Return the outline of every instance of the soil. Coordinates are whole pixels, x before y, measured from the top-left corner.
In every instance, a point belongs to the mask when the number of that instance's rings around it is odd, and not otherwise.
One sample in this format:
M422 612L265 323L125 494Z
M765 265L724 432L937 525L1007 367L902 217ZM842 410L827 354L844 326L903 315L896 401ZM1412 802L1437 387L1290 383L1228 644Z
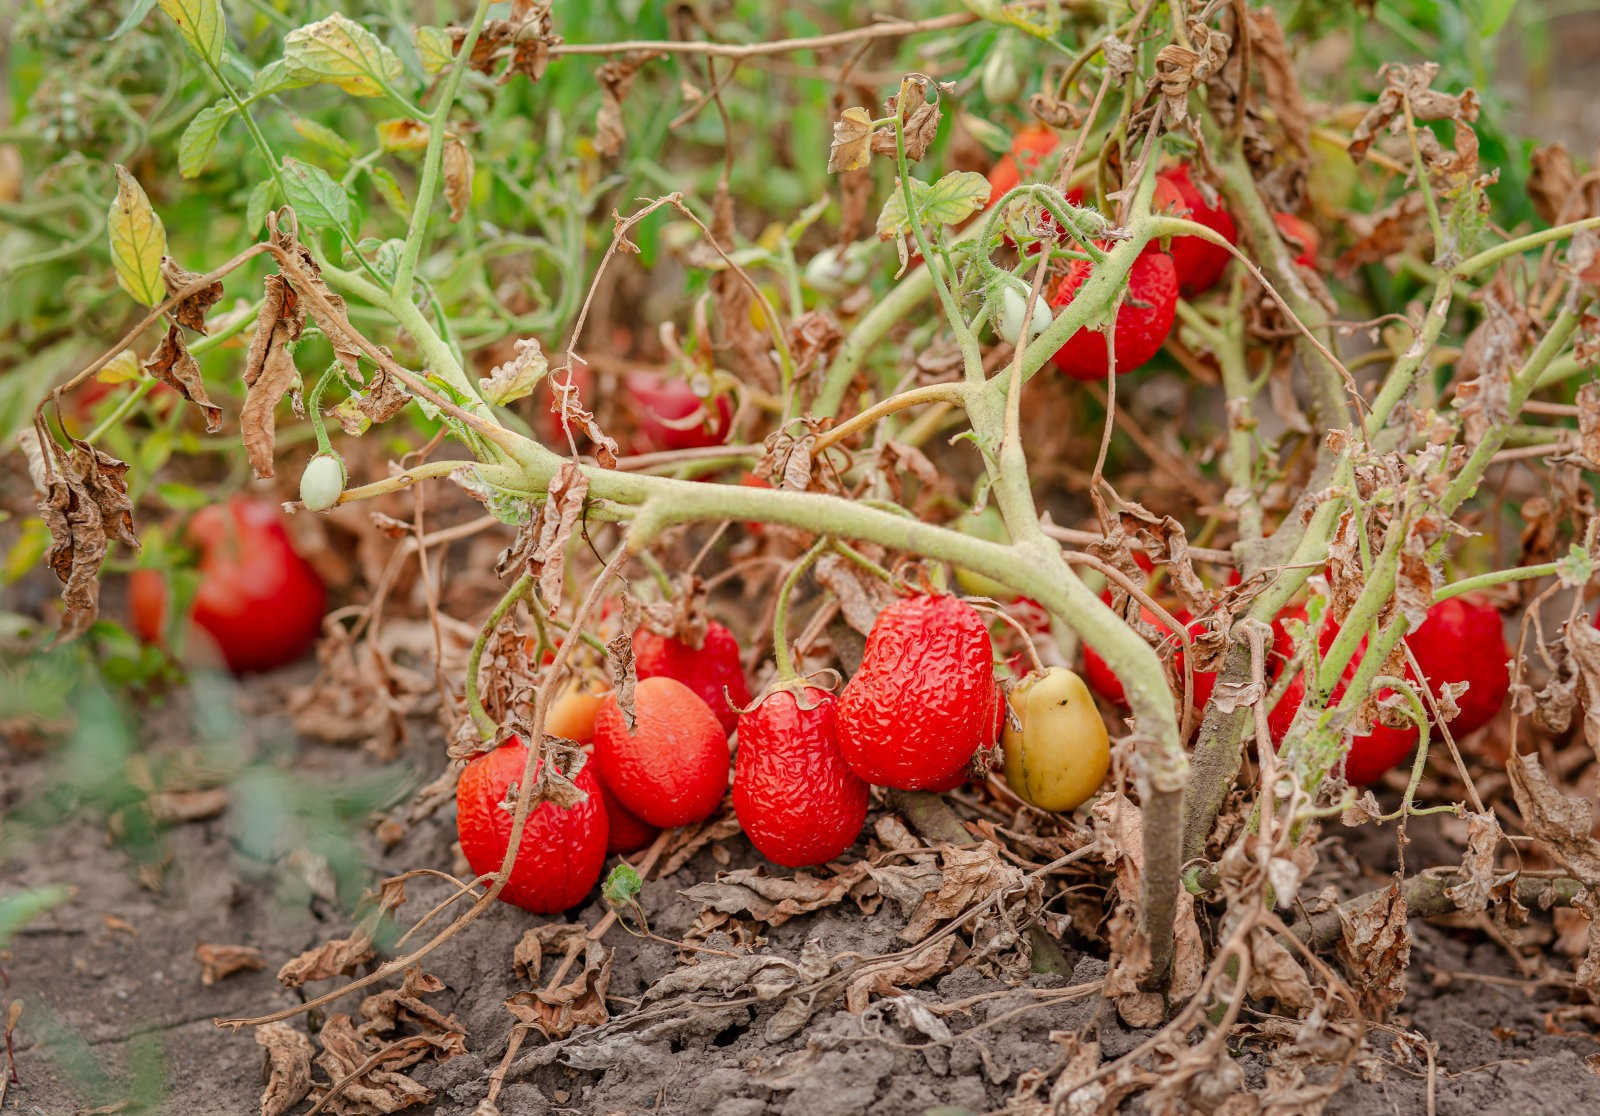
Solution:
M5 1109L56 1116L143 1096L157 1112L254 1113L262 1085L263 1057L250 1033L218 1030L213 1018L270 1012L302 1001L272 977L283 960L351 929L341 905L316 895L293 869L250 859L241 852L237 804L215 819L177 825L164 836L171 859L158 892L142 887L134 863L97 820L77 818L5 868L0 893L65 882L76 894L16 937L3 961L7 998L24 1004L15 1044L17 1073ZM548 1046L536 1039L525 1046L499 1102L502 1113L688 1113L729 1116L990 1111L1004 1107L1024 1073L1059 1068L1062 1051L1051 1034L1097 1028L1106 1057L1124 1053L1144 1036L1122 1027L1098 996L1050 994L1103 976L1104 962L1068 947L1069 975L1034 973L1015 985L966 967L854 1016L837 1003L822 1006L799 1032L778 1040L768 1033L774 1005L728 1006L712 998L690 1011L626 1018L645 988L681 963L675 947L612 928L604 941L616 951L610 991L611 1023ZM1437 1113L1518 1112L1571 1113L1600 1111L1600 1047L1590 1035L1552 1033L1545 1016L1565 1000L1561 989L1525 982L1502 949L1480 932L1446 930L1415 921L1409 996L1393 1026L1419 1032L1437 1045L1436 1070L1382 1030L1369 1035L1382 1072L1350 1076L1330 1110L1354 1114L1426 1111L1431 1089ZM466 1025L468 1054L409 1071L436 1094L433 1113L470 1115L503 1053L511 1020L501 1001L524 985L511 966L512 946L539 918L500 904L423 964L446 985L429 1002ZM829 952L888 953L907 915L888 902L868 916L846 901L771 929L766 949L795 960L809 940ZM682 889L759 860L740 836L705 847L672 876L646 883L640 901L656 935L682 939L700 910ZM387 852L363 837L365 864L374 879L420 865L452 866L453 821L448 809L419 824ZM1376 886L1393 855L1393 833L1369 837L1336 852L1344 836L1332 832L1322 863L1348 889ZM307 787L353 776L373 765L361 752L302 741L275 759ZM253 680L234 696L254 741L288 739L279 678ZM198 942L258 946L267 966L204 985L193 951ZM49 758L8 756L6 808L47 785ZM1438 828L1416 823L1410 862L1456 863ZM413 879L399 921L407 925L445 894L445 884ZM418 736L400 762L421 779L432 775L441 741ZM969 1009L940 1016L952 1033L931 1038L914 1006L973 1001ZM1234 1052L1252 1085L1262 1084L1265 1063L1248 1045ZM598 898L567 918L592 926L606 911ZM1352 885L1346 864L1363 865L1367 880ZM359 993L329 1008L353 1012Z

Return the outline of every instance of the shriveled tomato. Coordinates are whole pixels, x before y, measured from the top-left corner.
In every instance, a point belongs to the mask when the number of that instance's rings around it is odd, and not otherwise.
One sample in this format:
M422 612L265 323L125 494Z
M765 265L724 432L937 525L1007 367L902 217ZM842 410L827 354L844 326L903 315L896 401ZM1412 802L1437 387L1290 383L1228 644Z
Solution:
M200 582L190 612L190 621L235 673L268 670L291 663L311 649L320 628L327 594L319 575L295 549L283 525L277 505L236 495L225 504L212 505L196 514L189 525L188 538L200 551ZM129 580L130 609L135 632L151 643L160 639L168 604L168 587L159 572L141 569Z

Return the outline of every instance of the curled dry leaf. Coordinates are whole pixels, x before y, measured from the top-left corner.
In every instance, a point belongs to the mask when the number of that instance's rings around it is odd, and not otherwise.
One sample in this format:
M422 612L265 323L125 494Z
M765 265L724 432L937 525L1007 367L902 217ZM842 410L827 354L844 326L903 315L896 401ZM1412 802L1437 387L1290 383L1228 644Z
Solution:
M647 62L663 56L659 52L642 51L623 55L607 62L595 71L595 78L601 87L603 100L596 117L595 149L604 157L615 157L620 153L626 141L626 132L622 112L623 103L638 72Z
M694 885L682 892L687 898L717 912L746 916L775 927L799 915L834 905L846 897L869 874L865 862L851 862L826 875L797 870L792 876L770 876L761 867L717 874L716 880Z
M587 927L576 923L548 923L525 931L513 951L513 967L519 977L531 984L540 984L542 963L547 953L558 956L580 951L587 939Z
M234 973L260 971L266 966L260 949L250 946L225 945L209 943L198 943L193 953L202 970L201 977L202 983L209 986Z
M283 396L299 384L299 376L289 345L301 335L306 313L287 280L279 273L265 278L262 306L244 366L243 379L248 392L240 414L241 436L256 477L269 478L274 475L275 411Z
M911 943L922 941L943 923L964 913L971 907L999 893L1010 893L1020 900L1026 900L1021 869L1002 858L999 847L989 842L984 842L970 850L947 846L938 850L942 870L939 889L925 896L906 927L898 934L901 940Z
M1410 955L1410 936L1407 918L1407 905L1399 885L1395 883L1378 895L1363 909L1351 914L1339 907L1340 935L1335 951L1359 997L1363 1012L1380 1020L1403 999L1406 989L1406 976Z
M1263 76L1267 99L1292 145L1304 156L1310 152L1311 117L1300 88L1293 61L1275 10L1269 8L1253 8L1246 11L1246 29L1253 63Z
M364 998L359 1008L361 1022L356 1030L364 1037L377 1038L405 1026L428 1038L427 1047L442 1060L466 1053L466 1030L454 1014L447 1015L423 1001L422 997L444 991L446 986L436 977L414 966L405 971L401 987L378 992Z
M512 359L494 367L488 377L479 378L478 385L486 401L496 405L507 405L530 394L547 373L548 362L537 339L529 337L516 340L514 347L515 354Z
M444 193L450 209L450 220L458 223L465 214L470 202L474 171L474 160L470 150L460 138L451 138L444 144L443 152Z
M266 1060L264 1070L267 1080L260 1099L260 1116L282 1116L299 1104L311 1089L313 1045L306 1035L285 1022L274 1022L260 1026L255 1032L255 1041L264 1048Z
M485 21L469 63L477 71L487 74L492 72L496 58L503 49L511 49L511 62L498 79L499 84L507 83L515 74L522 74L535 83L542 78L551 55L551 48L565 41L554 31L551 11L553 0L513 0L510 18ZM465 38L465 28L450 28L453 44L452 53L459 52Z
M894 996L903 989L923 984L944 974L962 961L966 951L956 936L947 936L926 943L906 957L897 957L893 962L879 962L868 965L850 980L845 995L846 1008L854 1014L864 1011L874 996Z
M1502 835L1498 821L1492 812L1477 813L1469 812L1466 816L1468 831L1467 847L1462 862L1463 881L1445 889L1445 893L1463 914L1481 913L1486 907L1495 884L1495 852Z
M814 569L814 575L818 583L831 592L839 604L842 615L850 627L864 636L870 632L879 612L894 600L893 588L841 555L829 552L818 559Z
M1550 854L1588 887L1600 886L1600 841L1593 836L1593 806L1583 797L1567 795L1549 781L1537 755L1513 753L1508 758L1506 768L1514 798L1528 833L1544 845Z
M1382 262L1404 251L1422 229L1426 215L1426 206L1420 191L1408 190L1399 196L1393 203L1373 214L1349 214L1346 223L1353 241L1335 262L1333 270L1338 278L1349 278L1358 268L1367 264Z
M168 313L174 323L202 335L207 333L205 313L222 298L223 288L221 280L214 280L180 300ZM201 274L187 270L167 255L161 259L160 272L169 298L202 278Z
M1582 453L1589 463L1591 469L1600 470L1600 383L1591 381L1584 384L1577 393L1576 404L1579 410L1578 418Z
M1247 992L1251 999L1275 999L1280 1011L1301 1017L1311 1010L1315 1002L1309 978L1290 950L1273 934L1264 928L1258 928L1251 933L1249 941L1252 962Z
M343 1082L381 1052L386 1056L342 1087L337 1096L327 1099L329 1089L319 1085L315 1098L326 1102L324 1110L343 1116L363 1116L369 1112L391 1113L430 1103L433 1099L433 1092L391 1066L412 1064L427 1054L427 1042L407 1039L386 1043L362 1035L344 1012L328 1016L317 1037L323 1049L315 1060L332 1082Z
M872 144L871 114L865 108L855 106L845 109L833 126L833 137L830 147L827 169L830 173L850 172L864 169L870 161Z
M568 461L559 466L548 485L548 498L542 505L538 516L521 526L513 542L498 558L495 574L502 579L527 573L536 577L540 595L552 617L562 607L563 597L566 546L582 512L589 486L588 479L574 462Z
M195 404L203 412L207 433L216 433L222 428L221 409L211 401L206 391L199 365L187 348L178 325L172 324L152 354L142 363L144 372L178 391L183 398Z
M536 988L517 992L505 1000L506 1007L519 1022L536 1028L550 1040L564 1038L580 1026L599 1026L609 1019L606 1001L614 952L597 941L586 941L583 968L574 978L555 988Z
M86 442L71 439L70 450L63 451L37 416L34 427L18 435L38 497L37 508L52 538L44 562L64 585L62 595L65 611L58 641L71 639L89 628L98 614L99 573L112 538L136 550L140 547L132 519L133 506L127 492L126 477L129 466Z
M1585 738L1596 756L1600 758L1600 630L1581 617L1565 626L1564 639L1570 662L1576 669L1576 689L1584 710L1584 726Z
M928 82L920 76L903 77L898 94L885 102L885 116L901 115L903 137L907 160L916 162L923 158L936 136L941 115L938 104L927 100ZM870 134L870 145L872 152L892 158L896 157L897 149L892 129Z

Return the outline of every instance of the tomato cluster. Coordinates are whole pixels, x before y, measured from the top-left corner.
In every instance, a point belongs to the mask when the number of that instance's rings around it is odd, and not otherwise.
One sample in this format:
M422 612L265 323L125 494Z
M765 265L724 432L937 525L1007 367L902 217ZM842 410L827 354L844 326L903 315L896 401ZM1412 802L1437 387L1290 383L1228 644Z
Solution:
M1196 234L1173 237L1165 249L1151 241L1134 261L1114 322L1114 337L1109 346L1101 323L1083 326L1052 356L1059 371L1076 380L1093 381L1108 379L1113 367L1119 375L1135 370L1153 358L1165 343L1174 324L1178 297L1195 298L1218 284L1233 254L1227 248ZM1186 218L1209 229L1230 244L1238 243L1235 221L1211 186L1196 183L1191 163L1179 162L1159 172L1151 207L1156 212ZM989 173L990 206L1026 179L1037 176L1059 144L1056 135L1048 129L1031 125L1018 131L1009 152L998 161ZM1096 268L1088 258L1074 258L1046 291L1046 302L1055 313L1070 305ZM1293 214L1277 213L1277 228L1296 250L1295 264L1315 267L1319 241L1314 227ZM1077 187L1066 195L1073 205L1083 204L1084 191ZM1055 230L1057 241L1066 241L1066 235L1047 214L1044 225ZM1114 246L1110 241L1095 242L1102 251Z

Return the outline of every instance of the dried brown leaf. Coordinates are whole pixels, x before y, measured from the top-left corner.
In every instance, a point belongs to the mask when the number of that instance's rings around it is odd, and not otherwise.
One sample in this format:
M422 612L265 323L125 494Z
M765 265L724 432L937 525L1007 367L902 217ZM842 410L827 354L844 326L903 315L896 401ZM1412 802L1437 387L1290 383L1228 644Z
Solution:
M525 573L535 575L541 597L552 617L562 607L566 546L582 512L589 486L587 478L573 461L565 461L556 471L549 482L546 499L537 517L521 527L511 546L500 554L495 573L503 579Z
M299 376L289 346L303 331L305 313L296 294L280 274L266 276L262 306L246 359L243 376L247 392L240 419L243 442L256 476L269 479L274 475L275 411L283 396L299 385Z
M927 943L907 957L888 963L873 963L850 979L845 996L846 1009L857 1014L865 1010L874 996L894 996L903 989L917 986L944 974L960 962L965 951L956 936L948 936Z
M388 1055L343 1087L338 1095L326 1104L325 1110L344 1116L356 1116L372 1112L391 1113L430 1103L433 1099L433 1092L397 1070L383 1068L388 1064L403 1062L410 1064L426 1053L426 1044L409 1038L386 1044L360 1034L347 1014L337 1013L328 1016L317 1036L323 1050L315 1060L333 1082L342 1082L381 1051ZM325 1098L327 1090L319 1086L317 1096Z
M868 874L866 864L853 862L834 871L828 876L798 870L791 876L771 876L759 867L718 874L715 880L694 885L683 892L686 897L718 912L747 916L770 926L778 926L796 916L839 903Z
M266 966L260 949L250 946L225 945L209 943L198 943L193 953L202 968L201 979L203 984L210 985L234 973L260 971Z
M1546 224L1554 225L1567 219L1565 215L1579 186L1579 176L1570 154L1563 144L1556 143L1535 148L1530 155L1530 172L1526 188L1534 209Z
M1514 798L1529 834L1543 844L1551 855L1589 887L1600 885L1600 841L1593 836L1593 805L1583 797L1567 795L1549 781L1537 755L1513 753L1508 758L1506 768Z
M604 157L615 157L620 153L626 141L626 132L622 112L623 103L638 72L646 63L662 56L660 52L642 51L619 56L605 63L595 73L595 78L601 87L603 100L596 117L595 149Z
M207 334L205 314L222 297L223 287L220 280L216 280L180 300L168 313L175 323L202 335ZM202 274L188 271L170 257L163 257L161 261L161 275L169 298L182 289L202 278Z
M255 1032L255 1040L265 1051L265 1072L267 1080L260 1099L260 1116L282 1116L298 1105L311 1089L313 1045L308 1037L285 1022L275 1022L261 1025Z
M839 603L841 613L851 628L865 636L870 632L879 612L893 602L894 593L891 587L843 556L829 552L818 559L813 572L817 582L830 592Z
M864 108L857 106L845 109L833 126L833 137L830 147L827 168L829 173L852 172L864 169L870 163L872 142L871 114Z
M156 348L142 364L144 372L178 391L181 396L203 410L207 433L217 433L221 428L221 409L211 401L206 391L198 363L188 351L178 325L172 324Z
M1263 928L1258 928L1250 935L1251 967L1247 994L1253 999L1274 999L1282 1012L1301 1017L1314 1006L1315 1000L1309 978L1290 950L1274 934Z
M1265 83L1267 99L1291 143L1302 155L1309 154L1311 122L1310 113L1300 89L1294 62L1275 11L1270 8L1253 8L1246 11L1246 24L1253 64L1259 69Z
M1366 1013L1380 1020L1404 998L1406 990L1406 973L1410 956L1410 935L1407 920L1407 904L1397 882L1383 891L1365 909L1349 914L1339 907L1340 937L1336 951Z
M309 981L347 974L376 955L373 936L381 920L390 915L405 900L404 882L389 878L381 883L372 909L349 937L333 940L305 951L282 966L276 977L285 987L298 987Z
M942 870L939 890L925 896L906 927L899 934L900 939L909 943L919 942L945 922L965 912L969 907L990 897L996 893L1018 888L1023 878L1021 869L1003 859L998 846L986 841L970 850L948 846L940 848L939 855Z
M610 1018L605 1002L610 980L613 951L592 940L586 943L583 968L574 978L553 989L537 987L515 993L505 1001L506 1007L519 1022L535 1027L549 1039L565 1038L579 1026L599 1026Z
M18 435L38 497L37 508L52 538L44 563L62 581L65 612L58 641L74 638L92 625L98 613L99 573L112 538L136 550L140 547L132 520L133 504L127 493L126 476L129 466L86 442L73 440L65 452L37 419L33 428Z
M470 203L474 171L474 160L470 150L459 138L451 138L444 145L443 152L444 194L450 209L450 220L458 223L465 214Z
M1495 852L1502 835L1498 821L1492 812L1478 813L1468 812L1466 818L1468 829L1468 843L1462 862L1463 881L1446 889L1445 893L1462 913L1473 914L1483 911L1486 907L1495 883Z

